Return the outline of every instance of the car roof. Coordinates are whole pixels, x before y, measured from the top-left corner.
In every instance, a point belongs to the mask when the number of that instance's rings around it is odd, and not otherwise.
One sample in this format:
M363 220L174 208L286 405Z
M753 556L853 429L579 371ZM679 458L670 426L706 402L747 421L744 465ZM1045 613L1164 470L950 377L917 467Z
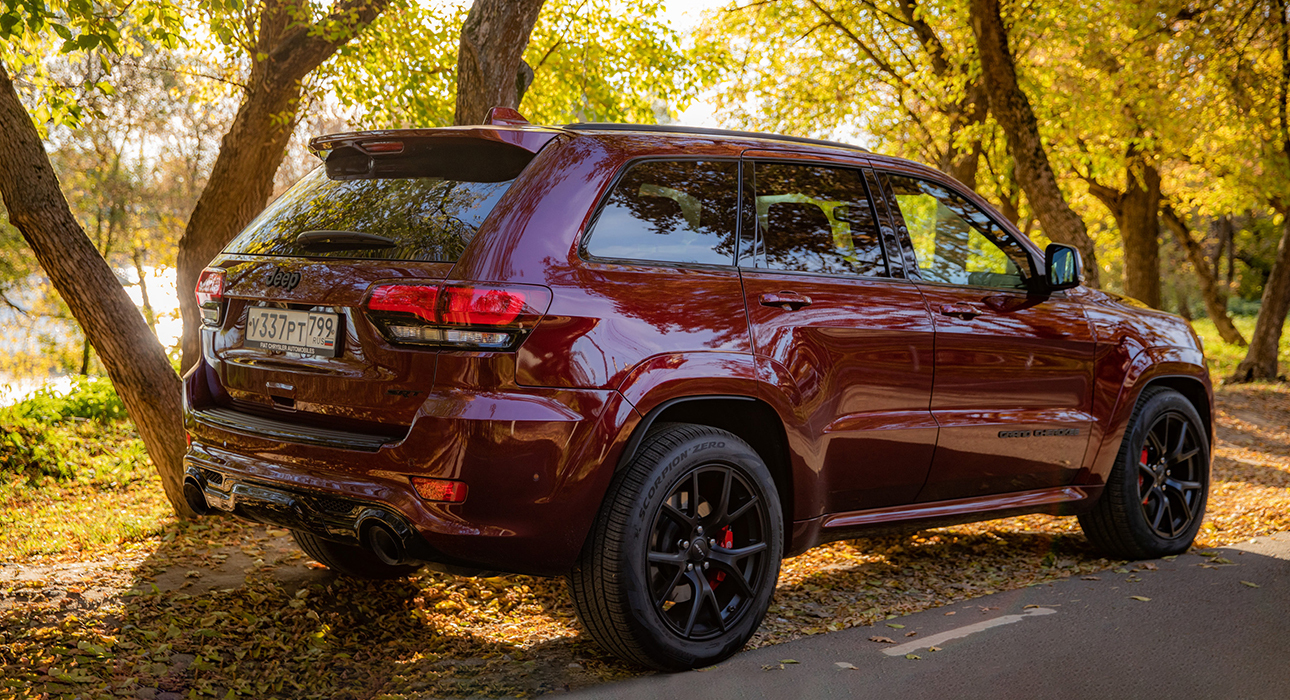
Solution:
M773 142L769 145L799 144L865 153L871 153L868 149L852 144L827 140L768 133L681 125L653 125L622 123L586 122L562 125L562 129L575 132L624 132L653 135L702 136L714 136L732 140Z

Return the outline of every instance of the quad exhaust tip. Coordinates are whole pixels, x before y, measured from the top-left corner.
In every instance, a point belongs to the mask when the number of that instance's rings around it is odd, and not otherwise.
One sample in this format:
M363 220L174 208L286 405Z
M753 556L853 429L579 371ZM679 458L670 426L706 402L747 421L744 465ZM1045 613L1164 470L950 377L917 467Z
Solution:
M406 554L399 538L389 527L377 521L367 528L366 538L368 548L384 563L388 565L398 565L406 563Z
M191 476L185 479L183 487L183 495L186 502L191 509L198 515L207 515L210 511L210 507L205 496L204 490L197 480Z

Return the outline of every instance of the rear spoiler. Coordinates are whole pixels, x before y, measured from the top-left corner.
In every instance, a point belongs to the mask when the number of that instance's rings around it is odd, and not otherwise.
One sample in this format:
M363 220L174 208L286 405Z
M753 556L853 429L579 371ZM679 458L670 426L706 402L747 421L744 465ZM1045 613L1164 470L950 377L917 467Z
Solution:
M499 182L515 178L542 148L562 133L561 129L497 124L480 126L384 130L342 133L316 137L309 142L309 149L324 160L329 178L339 180L410 177L430 177L479 182Z

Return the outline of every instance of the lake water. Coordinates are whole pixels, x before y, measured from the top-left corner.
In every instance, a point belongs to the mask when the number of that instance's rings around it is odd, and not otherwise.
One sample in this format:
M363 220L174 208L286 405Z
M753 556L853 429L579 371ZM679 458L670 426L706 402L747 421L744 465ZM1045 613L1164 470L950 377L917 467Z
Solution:
M16 353L38 353L50 344L80 347L81 333L76 324L62 319L25 314L3 305L0 309L0 354L11 356ZM146 267L144 271L150 302L157 316L157 336L164 346L169 347L177 342L183 326L179 318L174 269ZM45 387L64 390L71 384L72 375L57 372L42 376L17 376L0 369L0 405L10 405ZM44 278L33 277L28 284L7 295L19 307L29 311L36 303ZM141 307L142 299L136 272L132 269L116 269L116 273L127 285L126 292L137 306Z

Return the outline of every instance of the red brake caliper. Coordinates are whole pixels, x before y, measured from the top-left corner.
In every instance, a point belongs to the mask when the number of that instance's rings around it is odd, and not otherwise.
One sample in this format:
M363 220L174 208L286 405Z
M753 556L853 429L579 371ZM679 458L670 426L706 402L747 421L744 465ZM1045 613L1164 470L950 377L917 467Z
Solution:
M1146 466L1149 460L1148 449L1144 446L1141 453L1140 461L1141 465ZM1139 491L1141 494L1141 490L1144 480L1140 472L1139 471L1138 480ZM1148 503L1149 498L1149 494L1144 497L1142 502L1144 505Z
M727 525L722 532L722 537L718 545L727 549L732 548L733 544L733 533ZM710 587L715 588L726 576L725 572L718 571L716 572L709 572L708 577Z

